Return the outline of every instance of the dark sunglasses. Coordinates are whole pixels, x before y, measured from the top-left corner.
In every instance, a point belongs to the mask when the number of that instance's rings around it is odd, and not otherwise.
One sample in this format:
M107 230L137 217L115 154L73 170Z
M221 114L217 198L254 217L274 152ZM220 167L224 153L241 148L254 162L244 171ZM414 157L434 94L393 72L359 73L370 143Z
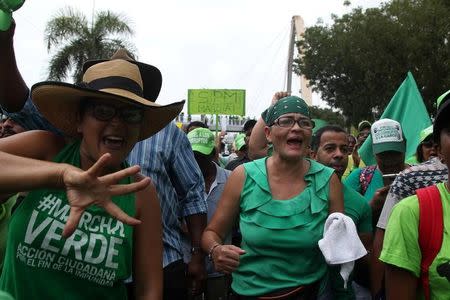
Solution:
M104 121L109 121L118 115L122 118L125 122L134 124L142 122L144 117L144 113L142 109L136 108L118 108L114 106L109 105L100 103L91 103L93 102L87 104L87 107L92 110L93 115L97 120Z

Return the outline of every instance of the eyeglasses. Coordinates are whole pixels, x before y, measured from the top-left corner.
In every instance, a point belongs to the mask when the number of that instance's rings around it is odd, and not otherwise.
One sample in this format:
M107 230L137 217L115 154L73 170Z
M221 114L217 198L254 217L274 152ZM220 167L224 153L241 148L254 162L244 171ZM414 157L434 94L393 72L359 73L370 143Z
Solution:
M125 122L134 124L139 123L143 120L144 116L143 110L138 108L119 108L110 105L98 103L93 103L91 102L86 105L91 109L92 109L93 115L97 120L104 121L108 121L112 119L116 116L119 115Z
M281 117L274 121L274 123L278 126L284 128L292 128L296 122L300 128L306 129L310 129L314 128L315 124L311 119L305 118L296 119L293 117Z

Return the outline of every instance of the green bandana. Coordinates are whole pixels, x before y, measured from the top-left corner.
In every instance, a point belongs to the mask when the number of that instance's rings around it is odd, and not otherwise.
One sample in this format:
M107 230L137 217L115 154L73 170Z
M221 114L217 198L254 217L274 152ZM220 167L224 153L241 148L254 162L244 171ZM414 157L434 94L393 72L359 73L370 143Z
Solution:
M263 112L262 116L265 121L267 125L272 125L276 119L285 114L290 113L299 113L304 115L310 118L310 114L308 106L304 100L296 96L289 96L281 99L272 106L267 109L267 110Z

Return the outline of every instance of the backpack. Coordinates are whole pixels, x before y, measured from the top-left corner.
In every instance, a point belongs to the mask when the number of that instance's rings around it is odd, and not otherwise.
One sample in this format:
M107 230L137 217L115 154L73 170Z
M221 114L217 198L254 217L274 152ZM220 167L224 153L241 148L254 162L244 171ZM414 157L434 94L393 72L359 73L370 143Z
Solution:
M426 300L430 300L429 268L440 250L442 245L444 224L443 226L443 212L440 194L436 185L416 190L419 204L419 229L418 227L419 244L422 254L420 280Z
M361 190L361 195L365 196L364 195L371 181L375 171L377 167L376 165L371 165L373 166L368 166L362 169L360 173L359 179Z

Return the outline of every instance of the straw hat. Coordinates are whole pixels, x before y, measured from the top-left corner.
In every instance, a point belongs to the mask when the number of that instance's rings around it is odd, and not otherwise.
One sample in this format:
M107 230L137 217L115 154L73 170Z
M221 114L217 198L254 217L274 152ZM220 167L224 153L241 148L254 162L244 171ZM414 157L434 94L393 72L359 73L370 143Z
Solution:
M155 102L159 94L161 88L162 82L162 76L160 70L154 66L137 61L133 58L129 56L129 54L127 50L123 48L119 48L113 55L110 59L102 59L90 60L86 61L83 65L83 74L89 68L94 65L103 62L116 59L123 59L138 66L140 71L143 82L143 97L151 102Z
M34 84L31 90L32 99L38 109L47 120L66 134L70 136L78 136L77 128L80 105L80 100L93 99L100 99L115 102L121 102L134 105L144 110L144 119L141 125L139 140L146 139L160 130L175 118L182 110L184 101L162 106L150 101L144 96L145 90L143 82L148 82L152 72L150 67L150 72L141 72L141 68L145 68L127 60L117 57L115 59L99 62L86 69L83 76L83 85L47 81ZM156 88L148 88L147 95L152 95L156 98L159 93L161 80L155 84Z

